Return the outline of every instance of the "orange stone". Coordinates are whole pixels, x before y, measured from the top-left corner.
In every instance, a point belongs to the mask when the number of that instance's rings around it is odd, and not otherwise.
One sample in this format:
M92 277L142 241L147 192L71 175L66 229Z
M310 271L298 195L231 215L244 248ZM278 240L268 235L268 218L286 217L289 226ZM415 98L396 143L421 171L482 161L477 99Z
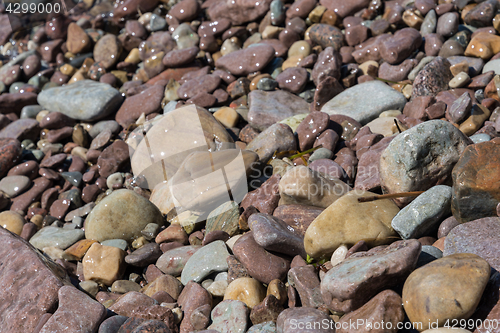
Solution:
M63 254L64 259L69 260L79 260L83 258L88 250L92 244L97 242L96 240L88 239L82 239L65 250Z
M495 54L500 52L500 36L490 34L490 33L483 32L476 35L470 42L467 47L465 51L465 56L479 57L486 60L491 58Z

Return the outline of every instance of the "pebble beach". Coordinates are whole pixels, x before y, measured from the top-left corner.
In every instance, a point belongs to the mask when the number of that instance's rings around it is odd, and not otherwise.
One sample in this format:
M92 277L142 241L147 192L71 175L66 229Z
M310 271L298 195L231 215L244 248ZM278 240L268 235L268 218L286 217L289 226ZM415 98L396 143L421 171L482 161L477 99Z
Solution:
M500 0L85 0L29 1L0 3L0 286L0 333L369 333L500 333L500 64ZM14 12L15 5L28 10L26 16ZM63 4L64 12L54 13L55 5Z

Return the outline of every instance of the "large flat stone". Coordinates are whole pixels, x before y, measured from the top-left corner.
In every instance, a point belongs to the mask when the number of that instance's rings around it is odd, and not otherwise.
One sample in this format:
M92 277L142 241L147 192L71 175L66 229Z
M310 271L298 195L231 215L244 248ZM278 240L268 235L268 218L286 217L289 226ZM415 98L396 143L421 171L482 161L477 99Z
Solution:
M4 229L0 227L0 241L2 245L0 249L0 285L4 286L0 290L0 326L0 332L32 332L42 316L50 311L54 311L58 301L58 290L65 284L70 284L65 271L59 266L42 255L26 241Z
M348 116L354 119L364 125L378 117L383 111L392 110L398 110L402 111L406 103L406 99L402 93L398 92L381 81L375 80L353 86L339 94L329 101L322 107L321 111L331 115L338 114Z
M123 100L121 93L110 85L89 80L83 80L69 85L47 89L42 91L38 96L38 103L51 112L60 112L74 119L86 121L94 120L105 117L115 112L120 106Z

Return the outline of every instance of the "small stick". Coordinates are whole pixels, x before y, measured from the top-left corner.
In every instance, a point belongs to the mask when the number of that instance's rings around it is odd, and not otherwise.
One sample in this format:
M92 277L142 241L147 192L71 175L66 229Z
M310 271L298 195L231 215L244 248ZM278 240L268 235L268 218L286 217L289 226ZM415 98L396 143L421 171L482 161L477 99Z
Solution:
M400 128L397 120L395 118L394 120L395 124L400 134L401 133L402 133L401 129Z
M358 202L362 203L363 202L369 202L382 199L388 199L402 197L408 197L417 196L423 193L425 191L415 191L411 192L406 192L389 194L379 195L366 197L362 197L358 198Z

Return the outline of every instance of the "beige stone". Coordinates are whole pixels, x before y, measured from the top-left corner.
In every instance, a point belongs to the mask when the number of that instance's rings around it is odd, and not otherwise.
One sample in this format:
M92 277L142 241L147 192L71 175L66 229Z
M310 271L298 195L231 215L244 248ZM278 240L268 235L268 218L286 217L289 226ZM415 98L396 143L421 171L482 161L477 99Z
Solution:
M131 190L121 189L113 192L98 203L86 219L85 234L87 239L93 239L101 242L110 239L123 239L131 242L142 235L141 232L145 227L149 223L163 224L163 217L158 209L150 201Z
M325 177L320 173L312 170L305 166L297 166L287 171L280 181L279 186L279 192L281 197L280 201L280 205L293 204L303 204L326 208L351 189L347 184L337 179L329 179Z
M466 253L460 253L447 256L436 260L412 272L405 282L402 293L403 305L410 321L414 323L422 323L422 326L417 328L421 331L428 329L430 323L438 322L438 326L442 327L449 320L458 319L468 319L474 312L480 300L490 275L490 266L486 261L477 255Z
M369 127L372 133L375 133L383 135L385 137L389 137L398 132L397 128L395 126L395 122L393 121L397 120L397 118L393 116L387 116L383 117L380 117L373 120L367 124L365 126Z
M258 281L252 278L247 277L243 277L232 281L228 286L224 295L224 300L237 300L241 301L247 305L251 309L258 304L264 299L266 295L266 291L262 284Z
M91 246L93 244L97 242L97 241L89 239L82 239L68 248L64 251L63 258L67 260L79 260L83 258L88 250Z
M284 28L270 25L268 26L266 26L266 27L262 33L262 39L274 39L278 38L279 35L282 30L284 30Z
M284 70L288 68L297 67L300 62L300 61L304 58L296 54L296 56L288 57L287 60L284 61L282 65L282 70Z
M490 113L489 109L479 104L475 104L471 112L471 116L462 123L459 128L464 134L468 136L473 135L476 131L480 129L484 122L490 117Z
M18 235L20 235L22 231L24 225L26 221L24 219L21 215L16 212L10 211L5 211L0 213L0 225L4 228Z
M69 64L65 64L59 68L60 72L65 75L72 76L76 71L76 69L72 66Z
M125 59L124 62L130 63L133 64L137 64L141 61L138 48L133 48L129 53Z
M408 26L415 29L419 30L423 22L423 17L416 12L411 10L407 10L403 13L402 18L403 20L406 24Z
M330 264L333 266L337 265L338 264L344 260L347 254L348 250L347 246L343 244L344 245L339 246L333 253L330 260Z
M487 60L496 54L500 52L500 36L494 35L487 32L482 32L476 35L469 43L465 51L465 56L478 57Z
M161 276L157 278L152 282L145 286L142 291L146 295L150 297L159 291L164 291L168 293L174 300L177 300L182 290L183 286L181 282L176 278L170 275L166 274Z
M316 23L320 23L322 16L327 9L326 7L320 5L318 6L317 6L309 13L308 18L313 24Z
M463 61L455 64L451 66L450 65L450 70L454 76L455 76L462 72L469 73L469 66L466 60Z
M288 51L288 58L298 56L302 58L304 58L311 54L311 48L310 43L309 43L305 41L301 40L293 43L290 47Z
M70 84L74 83L78 81L85 80L86 78L84 74L81 70L79 70L74 73L74 74L70 79L68 82L68 84Z
M287 291L285 284L280 280L278 279L274 279L268 284L266 296L271 295L275 296L279 301L283 306L287 301L288 300Z
M230 53L241 49L240 44L241 44L238 38L236 37L226 39L221 46L220 53L222 56L226 55Z
M123 275L126 265L124 259L126 255L126 252L116 247L99 245L99 243L94 243L87 252L84 257L82 263L85 280L91 280L105 285L110 286Z
M375 193L356 190L352 191L338 199L321 213L311 224L306 231L304 241L305 249L308 255L316 259L329 256L342 244L351 246L363 239L369 246L381 245L397 238L397 234L390 225L393 218L400 210L393 201L388 199L378 200L370 202L359 203L357 198L375 195Z
M306 117L309 114L299 114L294 116L282 120L282 121L279 122L287 125L291 128L294 133L300 124Z
M239 120L239 115L233 108L227 107L222 107L222 108L218 110L213 114L216 120L218 120L221 124L227 128L231 128L236 126Z

